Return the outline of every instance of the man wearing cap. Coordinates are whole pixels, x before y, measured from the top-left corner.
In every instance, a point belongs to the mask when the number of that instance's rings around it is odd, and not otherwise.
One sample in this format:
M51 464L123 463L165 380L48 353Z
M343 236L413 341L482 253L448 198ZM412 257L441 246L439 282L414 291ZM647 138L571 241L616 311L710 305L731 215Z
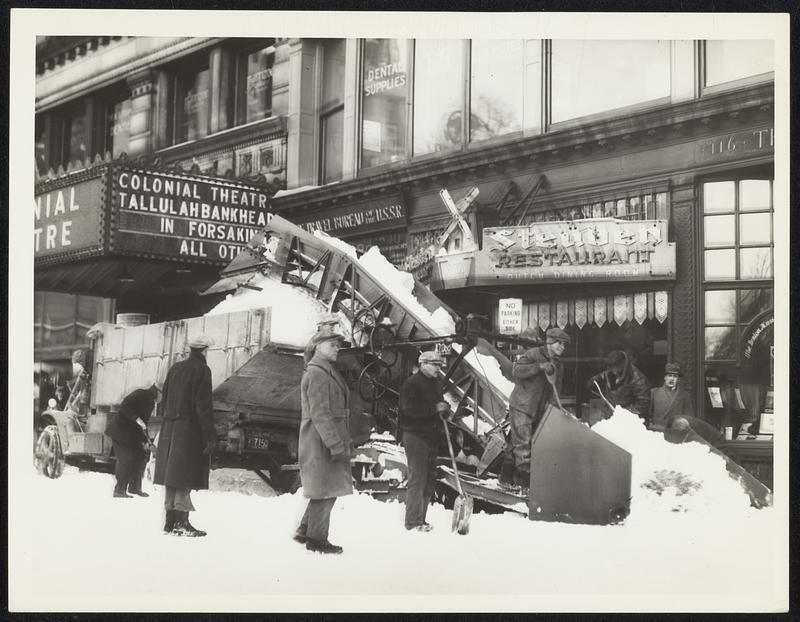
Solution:
M211 371L205 360L207 349L214 344L211 338L202 334L187 341L190 351L189 357L177 362L169 369L163 387L163 422L159 434L153 483L165 486L165 499L166 519L163 532L188 537L206 536L206 532L194 528L189 521L189 512L194 510L190 497L191 490L208 489L210 462L216 439L213 416Z
M606 369L592 377L587 384L588 391L594 395L598 394L595 382L599 385L603 395L613 406L619 406L637 414L640 418L644 419L648 416L650 407L650 390L645 376L637 367L630 362L626 353L622 351L612 351L606 357Z
M304 365L308 365L313 356L314 348L314 337L321 335L329 336L334 334L339 324L339 318L334 314L326 314L320 318L317 324L317 331L304 349Z
M442 389L438 377L439 371L445 364L444 358L435 351L425 351L419 356L418 369L402 385L399 396L399 426L402 431L402 442L405 449L408 469L408 480L405 504L405 529L427 532L433 528L425 521L429 501L434 491L435 479L435 461L441 429L441 413L449 412L449 406L443 399Z
M649 414L649 429L663 432L666 440L677 443L692 441L704 441L713 445L723 440L723 435L718 429L695 416L693 404L689 393L679 385L682 372L680 364L670 362L665 365L664 386L652 389Z
M340 554L343 548L328 541L331 511L338 497L352 494L351 443L349 424L349 391L344 379L334 366L343 337L337 334L326 334L319 332L311 339L312 355L301 380L301 418L299 434L298 454L303 495L310 500L294 536L295 541L305 544L307 550L328 554Z
M530 474L531 438L549 402L556 405L554 391L561 391L563 367L560 359L570 341L570 336L563 330L557 327L546 330L546 344L529 349L517 359L512 368L512 376L516 384L509 399L510 434L511 448L515 466L514 483L523 487L529 487Z
M159 400L160 391L154 383L150 388L134 390L123 399L118 411L107 426L105 433L112 439L114 454L116 459L115 468L116 484L113 497L129 498L133 495L146 497L150 496L141 489L142 480L147 460L147 451L154 449L147 433L147 425L155 404Z

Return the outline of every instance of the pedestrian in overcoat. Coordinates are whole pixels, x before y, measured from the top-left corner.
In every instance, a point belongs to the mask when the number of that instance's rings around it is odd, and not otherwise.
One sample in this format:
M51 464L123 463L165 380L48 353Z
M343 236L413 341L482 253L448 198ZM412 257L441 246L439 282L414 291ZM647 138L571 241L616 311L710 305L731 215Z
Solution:
M115 469L116 485L114 489L114 497L129 498L133 494L143 497L150 496L141 489L143 475L147 460L147 452L153 448L147 433L147 425L155 404L159 400L160 392L155 383L150 388L134 390L124 398L118 411L106 427L106 433L112 440L114 454L116 458Z
M174 364L169 370L163 386L163 420L157 448L154 482L165 486L165 500L166 518L164 531L183 536L196 536L207 535L204 531L195 529L188 521L189 512L194 510L190 496L191 490L207 489L209 481L210 457L214 449L216 437L213 416L211 371L205 360L207 349L214 343L208 336L201 335L189 341L190 353L187 358Z
M556 404L553 387L560 392L563 375L563 367L560 358L570 341L570 335L560 328L547 329L545 345L532 348L519 357L512 367L512 376L515 382L509 401L510 439L515 468L514 481L519 486L528 487L530 480L531 441L534 432L549 403Z
M310 500L293 539L305 544L307 549L323 553L342 553L342 548L328 541L331 510L338 497L352 494L351 451L351 440L349 428L349 391L344 379L335 367L335 363L342 339L342 335L318 333L312 340L313 354L301 379L301 418L298 449L303 496Z

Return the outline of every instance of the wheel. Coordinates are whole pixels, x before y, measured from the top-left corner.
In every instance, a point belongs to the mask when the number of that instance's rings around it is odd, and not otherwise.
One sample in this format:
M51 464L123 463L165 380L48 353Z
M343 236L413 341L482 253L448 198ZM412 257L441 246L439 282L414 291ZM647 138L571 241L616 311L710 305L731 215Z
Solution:
M352 339L352 343L354 347L361 347L370 343L370 337L376 325L376 320L374 312L371 308L363 308L356 312L353 318L351 329Z
M394 333L389 327L379 324L373 328L370 334L370 348L373 354L381 359L389 366L393 366L397 359L398 354L396 348L387 347L395 343L396 337Z
M366 401L370 403L377 401L385 394L388 389L391 378L391 371L388 365L383 361L379 359L375 359L366 365L359 376L358 389L360 396Z
M63 472L65 464L65 460L60 435L56 425L48 425L44 429L38 439L35 450L35 464L38 472L47 477L54 479L60 477Z

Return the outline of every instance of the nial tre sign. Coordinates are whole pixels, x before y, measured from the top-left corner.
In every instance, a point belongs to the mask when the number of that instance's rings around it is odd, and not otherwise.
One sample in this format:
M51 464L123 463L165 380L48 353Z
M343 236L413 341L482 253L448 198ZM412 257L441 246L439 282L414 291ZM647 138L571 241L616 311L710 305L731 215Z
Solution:
M41 192L34 195L34 225L33 238L34 258L39 259L56 257L60 255L72 255L82 251L101 250L103 240L99 205L103 183L102 176L89 179L81 179L59 187L41 186Z

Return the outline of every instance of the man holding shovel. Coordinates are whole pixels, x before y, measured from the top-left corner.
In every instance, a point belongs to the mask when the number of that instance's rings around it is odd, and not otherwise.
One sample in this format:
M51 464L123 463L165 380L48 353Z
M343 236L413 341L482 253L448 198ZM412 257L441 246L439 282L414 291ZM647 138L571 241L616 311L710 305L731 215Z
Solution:
M435 462L439 438L441 431L441 415L449 412L449 406L443 399L442 388L438 379L438 372L445 364L443 357L434 351L426 351L419 356L419 370L410 376L401 387L399 398L400 427L402 431L402 442L405 449L408 467L408 483L406 495L405 529L427 532L433 527L425 521L428 503L433 493L435 482Z
M562 388L563 366L560 359L570 341L570 336L563 330L557 327L546 330L546 345L530 348L513 364L512 373L515 385L509 400L510 440L515 469L513 479L517 486L528 488L530 480L531 441L534 432L548 404L558 405L558 394Z

